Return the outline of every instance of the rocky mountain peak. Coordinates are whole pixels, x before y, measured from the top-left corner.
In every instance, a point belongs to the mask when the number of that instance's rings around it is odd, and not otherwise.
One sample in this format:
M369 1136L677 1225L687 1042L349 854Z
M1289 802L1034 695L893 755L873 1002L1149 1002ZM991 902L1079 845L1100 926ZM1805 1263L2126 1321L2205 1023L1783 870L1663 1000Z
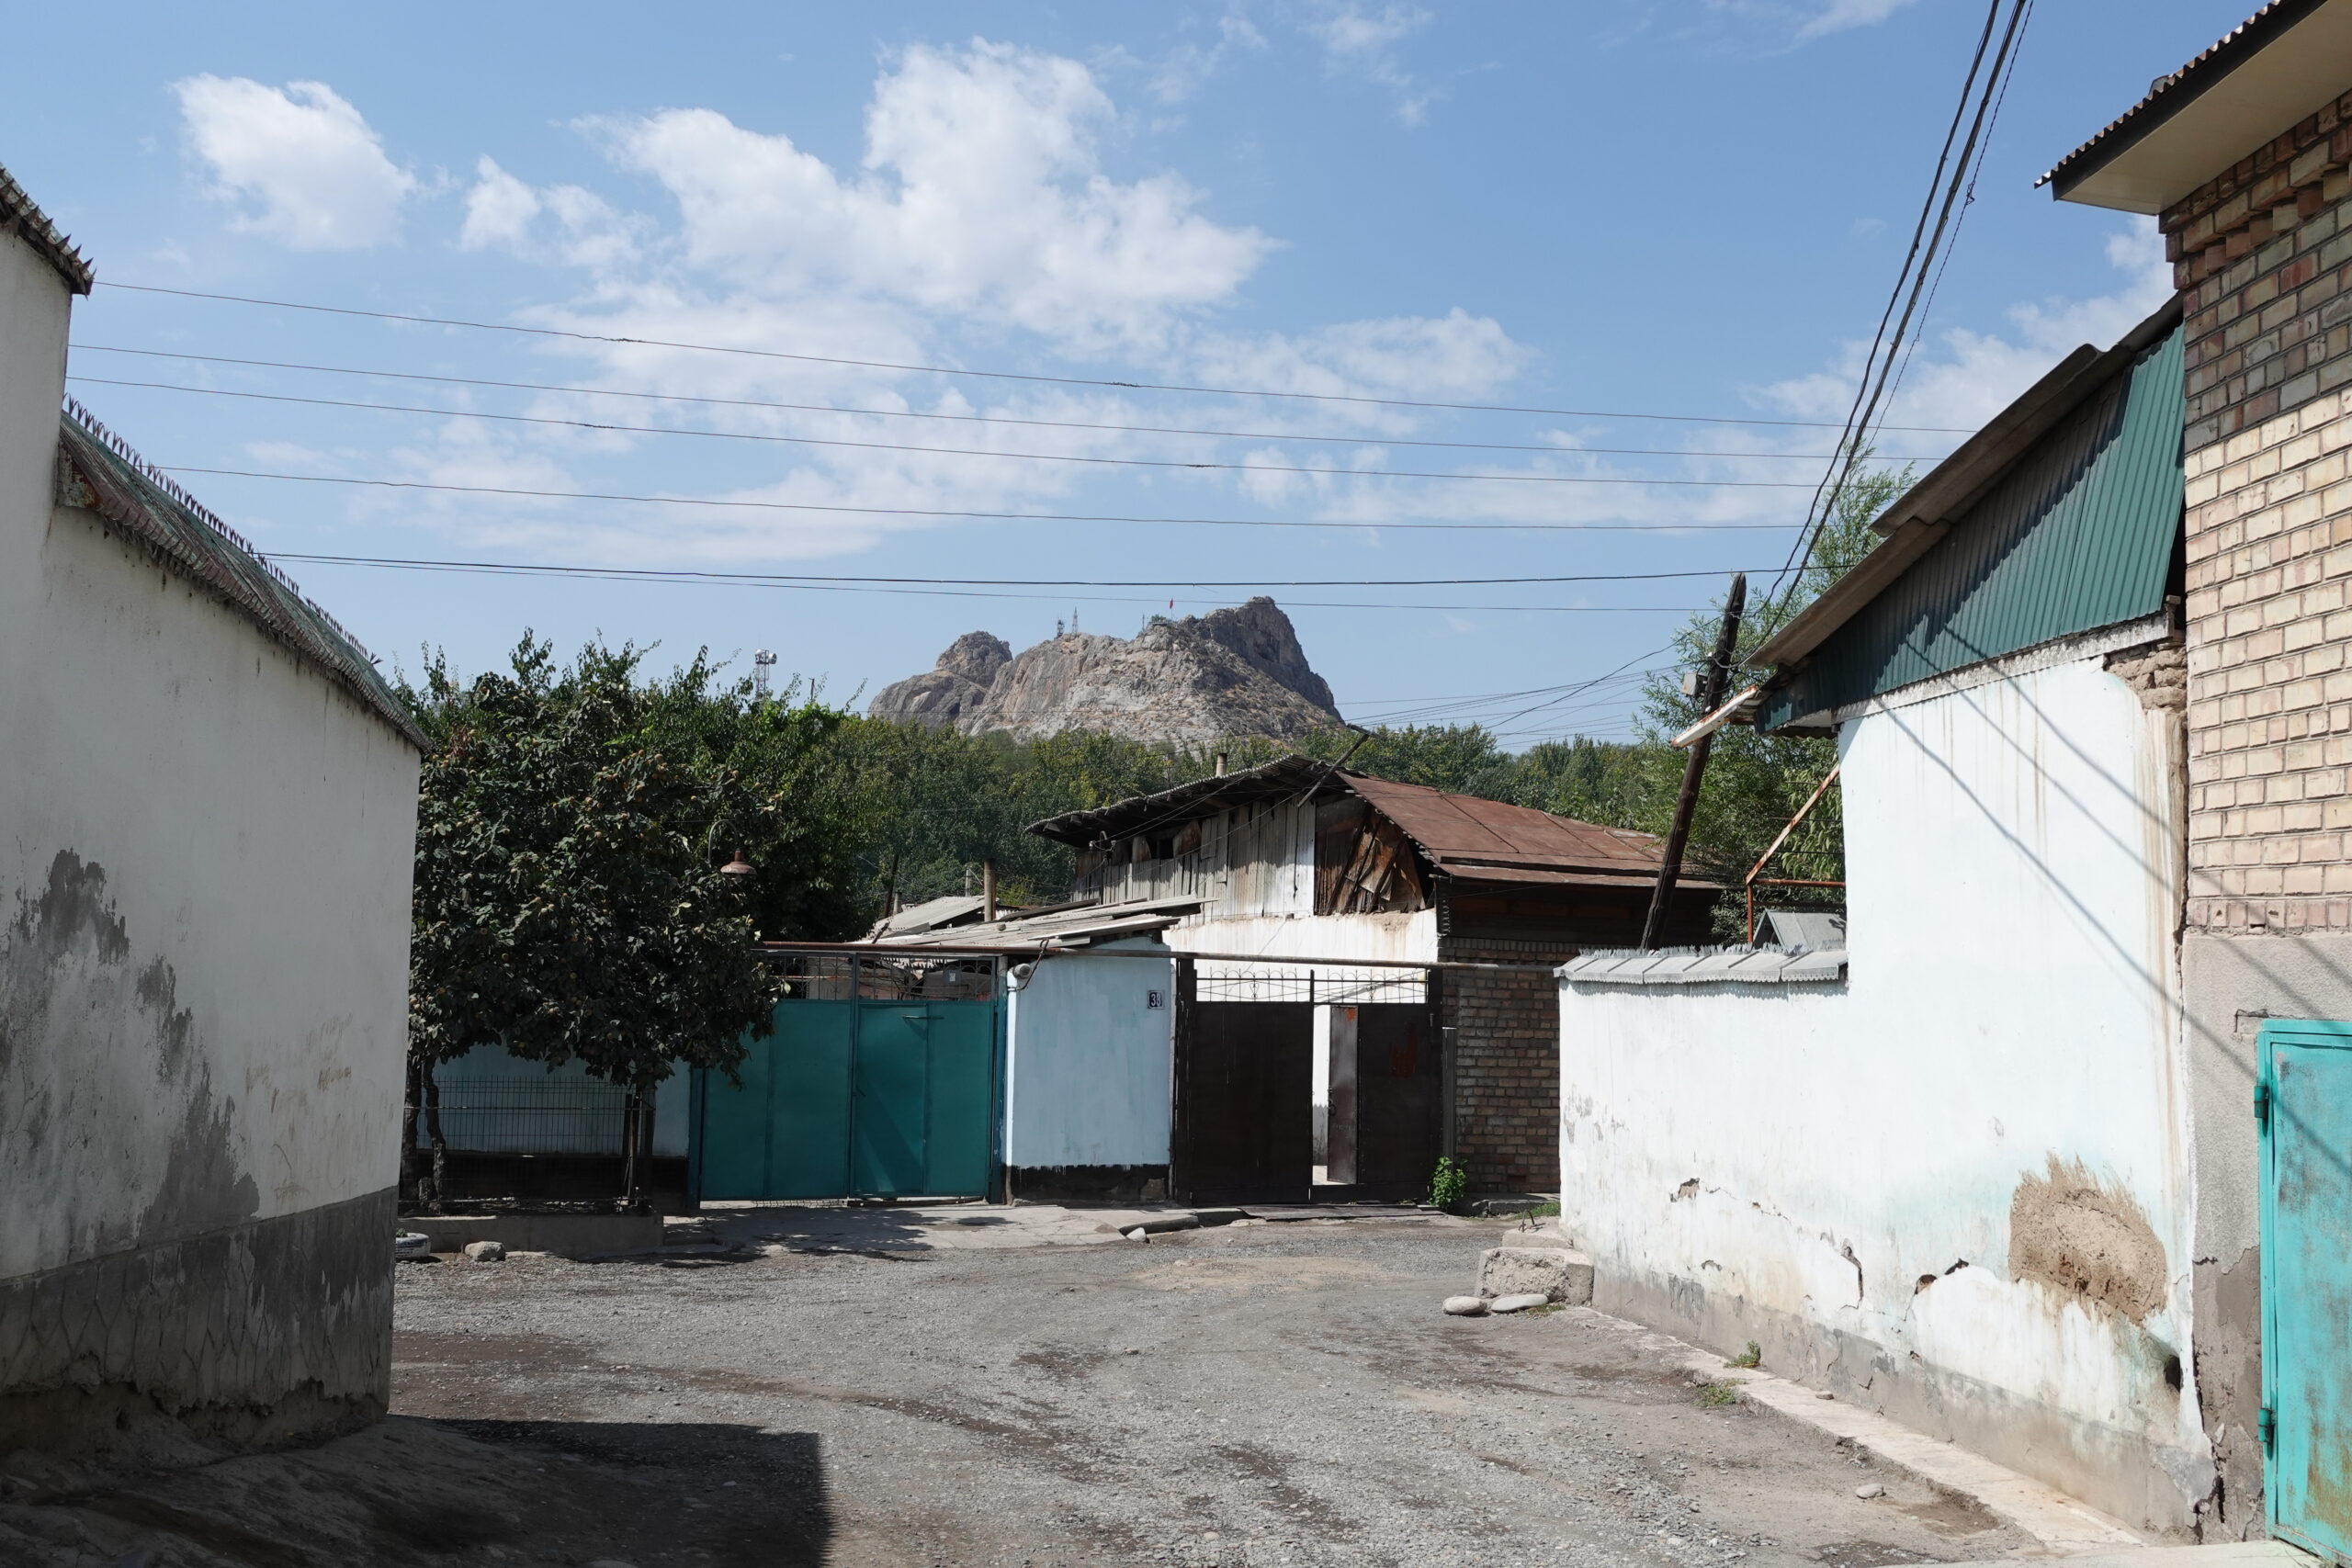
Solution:
M1201 616L1155 620L1132 639L1069 631L1013 656L1007 643L987 632L967 633L943 653L933 670L887 687L869 703L870 717L956 728L966 735L1001 732L1027 740L1072 730L1096 730L1136 739L1198 747L1235 735L1295 739L1313 729L1340 722L1328 683L1312 670L1288 615L1270 598L1261 597Z

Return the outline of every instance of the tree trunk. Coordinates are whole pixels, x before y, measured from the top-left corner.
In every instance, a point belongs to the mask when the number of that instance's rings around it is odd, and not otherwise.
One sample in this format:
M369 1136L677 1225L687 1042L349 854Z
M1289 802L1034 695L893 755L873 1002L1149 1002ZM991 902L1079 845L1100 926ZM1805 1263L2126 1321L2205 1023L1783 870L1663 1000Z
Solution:
M432 1156L429 1190L424 1196L424 1205L430 1213L445 1213L447 1144L439 1115L439 1091L433 1067L428 1064L422 1070L425 1125L432 1150Z
M624 1184L623 1209L625 1213L636 1213L640 1201L641 1164L639 1156L643 1098L639 1090L632 1089L625 1096L623 1125Z
M413 1055L408 1063L405 1077L401 1129L399 1199L401 1204L413 1206L419 1202L420 1162L416 1146L420 1109L422 1065Z

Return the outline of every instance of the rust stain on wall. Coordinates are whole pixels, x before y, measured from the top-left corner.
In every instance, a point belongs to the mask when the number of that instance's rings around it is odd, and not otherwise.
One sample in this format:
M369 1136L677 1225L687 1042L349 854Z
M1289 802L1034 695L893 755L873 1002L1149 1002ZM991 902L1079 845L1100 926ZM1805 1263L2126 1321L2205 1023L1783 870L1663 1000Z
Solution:
M2165 1303L2169 1289L2165 1250L2140 1204L2129 1193L2095 1179L2079 1160L2064 1164L2052 1154L2044 1173L2025 1175L2014 1192L2010 1213L2009 1273L2014 1280L2038 1281L2140 1324Z

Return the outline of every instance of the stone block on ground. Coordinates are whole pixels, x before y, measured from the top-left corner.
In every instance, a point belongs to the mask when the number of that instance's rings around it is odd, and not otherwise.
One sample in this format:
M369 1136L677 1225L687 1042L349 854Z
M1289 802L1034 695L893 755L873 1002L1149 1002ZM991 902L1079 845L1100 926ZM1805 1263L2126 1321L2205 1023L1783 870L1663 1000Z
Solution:
M1446 1298L1443 1303L1443 1311L1448 1314L1467 1316L1485 1315L1488 1308L1484 1298L1474 1295L1463 1295Z
M1482 1255L1478 1281L1479 1294L1488 1297L1536 1292L1551 1302L1589 1304L1593 1297L1593 1266L1589 1257L1565 1248L1502 1247L1487 1249Z
M483 1239L467 1243L462 1249L465 1257L470 1261L480 1263L503 1261L507 1254L503 1243L496 1240Z

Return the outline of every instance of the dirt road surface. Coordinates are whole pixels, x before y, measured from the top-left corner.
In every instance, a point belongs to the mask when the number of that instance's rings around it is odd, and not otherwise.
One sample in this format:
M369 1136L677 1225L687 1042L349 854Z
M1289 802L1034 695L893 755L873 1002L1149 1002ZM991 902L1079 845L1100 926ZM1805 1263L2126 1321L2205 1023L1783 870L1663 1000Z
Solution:
M707 1256L581 1264L541 1257L401 1269L392 1423L319 1450L243 1459L32 1506L0 1506L0 1561L38 1525L61 1568L480 1562L679 1568L787 1565L1395 1564L1871 1564L1978 1560L2030 1552L2034 1543L1979 1506L1755 1405L1714 1403L1652 1337L1582 1308L1481 1320L1442 1316L1439 1299L1469 1287L1479 1248L1510 1238L1505 1227L1443 1219L1249 1224L1096 1246L943 1247L917 1234L830 1233L768 1210L722 1223L735 1247Z

